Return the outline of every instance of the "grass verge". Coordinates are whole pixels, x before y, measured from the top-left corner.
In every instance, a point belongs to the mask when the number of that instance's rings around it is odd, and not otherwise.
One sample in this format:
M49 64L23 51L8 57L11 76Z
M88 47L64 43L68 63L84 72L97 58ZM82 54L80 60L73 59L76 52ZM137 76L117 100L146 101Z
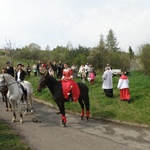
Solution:
M20 137L20 135L15 132L5 121L0 119L0 149L3 150L32 150L27 144L23 142L23 141Z

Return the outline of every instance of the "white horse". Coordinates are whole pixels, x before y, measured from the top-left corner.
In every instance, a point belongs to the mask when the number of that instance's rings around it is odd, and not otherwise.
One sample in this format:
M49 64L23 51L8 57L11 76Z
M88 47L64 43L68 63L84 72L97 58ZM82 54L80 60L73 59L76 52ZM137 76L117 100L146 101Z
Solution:
M0 87L6 86L8 87L8 91L7 95L10 102L12 106L13 116L12 122L15 122L16 120L16 103L18 106L18 111L20 115L20 123L24 122L23 121L23 117L21 105L22 102L21 101L22 95L23 97L23 92L21 90L20 83L16 81L15 80L12 76L6 73L0 75ZM32 97L33 89L31 83L27 81L25 81L21 84L27 89L27 101L25 103L26 107L26 111L24 112L26 113L28 109L28 99L31 101L29 101L30 103L31 113L33 112L32 101Z

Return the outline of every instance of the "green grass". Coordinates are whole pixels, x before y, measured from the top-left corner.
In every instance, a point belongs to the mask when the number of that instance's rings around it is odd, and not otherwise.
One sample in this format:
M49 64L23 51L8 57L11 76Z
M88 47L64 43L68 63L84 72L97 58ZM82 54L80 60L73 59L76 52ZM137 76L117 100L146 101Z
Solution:
M20 140L20 136L5 123L3 122L5 121L0 120L0 149L3 150L30 150L32 149L28 147L27 144L24 143L23 140Z
M119 97L120 97L119 93L119 89L117 89L117 85L119 77L115 76L114 78L113 76L113 84L114 98L107 98L104 93L101 87L102 87L102 82L101 78L102 74L99 73L96 77L95 84L93 85L90 85L87 80L86 83L89 87L90 107L91 114L93 117L97 117L107 119L111 119L129 122L132 123L145 124L150 125L150 115L149 117L150 111L150 94L149 90L150 84L150 76L146 76L143 72L139 71L134 71L130 73L129 80L130 82L129 87L130 85L131 102L132 103L128 104L127 101L120 101ZM42 91L42 93L38 93L36 89L37 89L38 81L39 81L39 77L33 77L33 76L28 79L33 85L34 87L34 93L35 97L52 103L56 105L52 99L52 98L51 94L47 88ZM66 110L70 110L74 112L79 112L81 111L80 107L78 103L65 103ZM80 82L80 79L75 80Z

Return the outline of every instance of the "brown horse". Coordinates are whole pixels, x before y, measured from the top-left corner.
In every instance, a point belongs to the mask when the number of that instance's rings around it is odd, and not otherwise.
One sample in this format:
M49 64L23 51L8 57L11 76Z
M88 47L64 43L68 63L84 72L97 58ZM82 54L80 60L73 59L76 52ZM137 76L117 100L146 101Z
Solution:
M2 95L3 101L4 102L6 103L6 111L10 110L9 109L9 107L12 112L12 108L10 103L8 99L7 98L8 89L7 86L4 86L0 88L0 91ZM9 105L9 106L8 107L8 105Z

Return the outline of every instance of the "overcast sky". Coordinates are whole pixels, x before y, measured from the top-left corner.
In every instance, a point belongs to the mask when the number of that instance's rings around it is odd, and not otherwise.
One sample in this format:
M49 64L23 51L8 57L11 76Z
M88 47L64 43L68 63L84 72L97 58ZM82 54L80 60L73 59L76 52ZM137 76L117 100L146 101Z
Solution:
M120 47L123 51L128 51L128 47L131 46L134 51L136 51L138 46L150 42L150 0L0 0L0 47L2 47L7 43L4 41L9 40L13 43L15 43L15 47L23 47L33 42L39 45L44 49L48 44L52 50L54 48L58 45L66 46L70 42L74 47L78 47L79 44L86 47L92 47L97 46L100 38L100 34L103 34L105 38L111 28L114 32Z

